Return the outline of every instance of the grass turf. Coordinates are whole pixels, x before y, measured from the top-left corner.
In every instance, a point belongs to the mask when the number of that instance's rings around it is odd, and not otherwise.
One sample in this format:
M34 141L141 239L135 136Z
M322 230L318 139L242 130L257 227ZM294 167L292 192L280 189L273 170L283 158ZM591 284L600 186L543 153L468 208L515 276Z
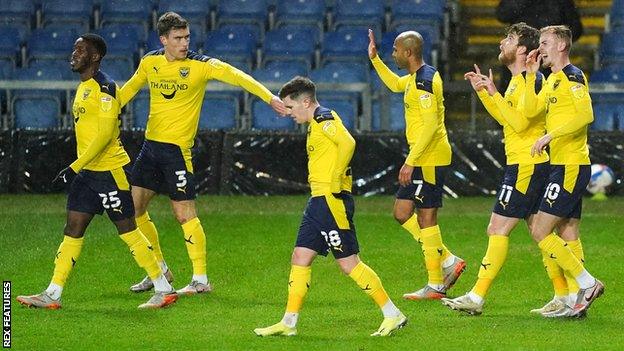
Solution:
M585 201L582 228L587 269L606 283L606 293L592 307L585 320L548 320L529 314L529 309L542 306L553 294L536 246L530 239L523 224L512 233L507 261L489 293L483 315L476 317L461 315L441 305L439 301L425 302L403 301L400 296L423 286L426 281L423 259L417 244L391 217L392 197L356 198L355 221L363 260L377 272L390 296L409 319L409 325L389 338L370 338L382 319L377 307L348 277L341 275L332 258L318 258L313 267L312 285L300 317L298 336L291 338L259 338L252 333L253 328L273 324L281 318L286 300L290 256L306 198L302 196L282 197L233 197L203 196L198 199L198 212L207 234L208 272L216 290L209 295L182 298L170 309L140 312L136 307L151 295L131 293L127 288L144 276L106 217L96 217L87 231L82 253L64 291L62 310L54 311L21 308L15 300L16 295L37 293L46 288L52 274L54 253L62 238L65 213L63 196L1 195L0 203L3 215L0 221L1 279L12 281L12 344L16 350L90 349L105 350L131 349L286 350L397 350L401 349L458 350L552 350L621 349L624 341L621 330L624 323L624 311L619 303L624 293L621 281L624 253L621 247L623 198L613 198L603 202ZM493 199L489 198L447 199L439 217L445 244L456 254L468 261L467 271L448 295L454 297L471 289L487 244L485 232ZM159 197L151 204L150 213L158 228L165 257L175 276L174 286L179 288L187 284L192 274L180 227L173 218L167 198Z

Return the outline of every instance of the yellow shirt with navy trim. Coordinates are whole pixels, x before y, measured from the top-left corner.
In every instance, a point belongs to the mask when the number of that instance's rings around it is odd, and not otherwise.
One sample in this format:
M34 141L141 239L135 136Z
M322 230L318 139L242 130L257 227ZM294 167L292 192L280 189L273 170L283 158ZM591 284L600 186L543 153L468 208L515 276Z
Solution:
M550 144L550 152L551 164L558 165L586 165L590 163L587 139L588 126L593 120L593 112L586 78L583 71L569 63L562 70L555 73L551 73L539 95L527 90L525 97L525 113L528 118L538 118L545 114L546 124L546 130L553 138ZM535 81L535 74L527 74L526 85L531 87Z
M506 161L508 165L517 164L535 164L549 161L548 153L543 153L534 157L531 156L531 149L535 141L545 134L545 121L544 117L529 119L524 116L524 98L525 90L530 88L537 92L541 91L543 79L543 75L538 72L535 83L532 87L527 87L525 79L525 71L512 77L503 97L497 92L494 96L490 96L485 88L477 92L477 94L491 116L503 127Z
M308 179L311 189L312 196L317 196L344 191L352 192L352 177L349 165L355 149L355 141L343 124L339 116L335 111L319 106L314 113L314 118L309 122L306 144L308 159Z
M72 108L76 138L78 159L69 166L77 172L83 169L95 171L105 171L117 169L130 162L128 155L124 149L119 138L121 120L119 119L120 105L117 99L118 86L104 73L98 71L91 79L81 82L78 86Z
M183 148L189 148L193 146L198 124L206 86L209 80L217 80L232 85L239 86L270 104L273 94L250 76L234 67L220 60L190 52L184 60L167 61L163 48L146 54L142 59L133 77L120 90L120 102L123 107L147 83L150 93L150 112L146 128L146 139L154 141L176 144Z
M405 164L412 166L442 166L451 164L451 150L444 122L445 114L442 80L436 69L428 65L421 66L415 73L400 77L390 70L377 55L371 60L375 69L386 86L393 92L404 92L404 97L406 128L406 136L410 149Z

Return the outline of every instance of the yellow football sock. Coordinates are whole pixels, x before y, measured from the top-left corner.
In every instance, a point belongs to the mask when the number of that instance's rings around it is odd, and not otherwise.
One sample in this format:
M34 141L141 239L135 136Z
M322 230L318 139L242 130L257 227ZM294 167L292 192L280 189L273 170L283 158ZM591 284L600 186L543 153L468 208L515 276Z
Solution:
M575 256L570 249L565 245L565 241L555 234L551 233L538 243L541 250L545 251L551 258L555 259L558 264L564 271L568 271L575 277L577 277L584 272L584 268L582 264Z
M310 286L311 278L311 266L302 266L292 265L289 277L288 286L288 299L286 309L286 313L298 313L301 309L305 297Z
M443 275L441 267L441 259L443 252L443 245L439 227L438 225L422 229L421 230L421 237L423 244L423 248L426 268L428 272L428 283L431 285L439 285L443 284Z
M142 215L135 218L137 226L153 248L153 252L158 262L164 261L163 255L160 247L159 240L158 232L147 211Z
M136 229L132 231L119 236L128 246L133 257L139 266L143 268L151 279L154 280L159 277L162 273L160 266L159 266L154 253L151 249L152 247L148 241L137 227Z
M381 281L377 274L371 268L361 261L353 268L353 269L349 275L358 285L361 289L373 299L377 305L381 308L389 301L389 297L382 285Z
M494 234L489 236L489 244L485 255L482 261L478 275L478 279L472 290L473 292L483 298L485 297L493 281L505 262L508 251L509 238L507 236Z
M541 250L544 266L548 275L552 282L555 294L558 297L563 297L568 295L568 283L563 271L556 261L556 260L550 257L550 254L543 250Z
M206 275L206 237L202 225L197 217L181 225L185 236L184 237L189 257L191 259L193 267L193 275Z
M580 238L572 241L566 241L568 246L574 255L580 262L584 264L584 254ZM579 287L577 282L575 278L569 274L570 273L565 272L565 278L567 282L568 286L568 294L574 294L579 291Z
M55 263L54 274L53 272L52 283L56 284L63 287L71 271L80 255L83 243L83 237L79 238L73 238L64 234L64 238L57 251L54 263Z
M417 219L417 215L414 213L407 221L402 224L402 227L408 231L413 237L413 238L422 245L421 232Z

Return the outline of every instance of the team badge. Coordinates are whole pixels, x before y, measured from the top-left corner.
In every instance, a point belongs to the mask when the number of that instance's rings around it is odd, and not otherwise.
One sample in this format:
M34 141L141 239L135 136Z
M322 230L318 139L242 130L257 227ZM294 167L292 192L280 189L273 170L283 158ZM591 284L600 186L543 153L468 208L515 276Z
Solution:
M190 68L188 67L180 67L179 71L180 77L186 79L188 76L190 72Z
M111 110L112 108L112 97L108 96L105 96L101 98L101 110L105 112L107 112Z
M91 91L91 89L85 89L83 93L82 99L85 100L87 99Z
M584 97L585 93L585 92L582 85L578 84L571 88L572 93L575 98L580 99Z
M553 91L557 89L561 81L562 80L556 80L554 84L553 85Z
M517 86L515 83L514 85L510 85L506 94L506 96L511 96L514 92L516 90Z
M420 103L421 107L427 109L431 107L432 106L432 102L431 95L429 94L425 94L420 96Z
M337 130L336 126L331 121L327 121L323 126L323 130L328 134L332 136L333 136L336 134Z

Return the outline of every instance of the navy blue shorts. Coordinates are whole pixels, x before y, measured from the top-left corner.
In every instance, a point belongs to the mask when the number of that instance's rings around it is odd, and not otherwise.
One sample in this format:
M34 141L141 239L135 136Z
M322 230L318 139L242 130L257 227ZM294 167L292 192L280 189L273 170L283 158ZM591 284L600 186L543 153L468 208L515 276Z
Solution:
M538 211L548 178L550 169L550 166L548 162L537 164L515 164L506 166L501 188L498 193L498 198L493 210L494 213L507 217L520 218L525 219Z
M591 170L590 165L551 165L551 170L546 188L539 210L562 218L581 218L582 202L582 197L590 180L591 174Z
M67 210L92 214L102 214L105 209L109 217L114 222L134 217L135 211L126 172L122 167L111 171L97 171L81 170L70 185L67 203Z
M195 199L196 194L191 153L190 149L183 149L178 145L153 141L149 140L145 140L133 167L131 181L132 185L152 190L160 194L167 194L171 200L179 201Z
M299 230L295 246L298 247L304 247L315 251L319 254L325 256L331 251L335 258L342 258L350 256L359 252L359 245L356 237L355 228L352 220L354 212L354 202L351 194L344 192L336 197L332 195L311 197L308 201Z
M396 194L396 199L410 200L414 201L416 208L438 208L442 207L442 197L444 192L443 188L446 175L449 166L418 166L414 168L412 175L412 184L405 186L400 186Z

